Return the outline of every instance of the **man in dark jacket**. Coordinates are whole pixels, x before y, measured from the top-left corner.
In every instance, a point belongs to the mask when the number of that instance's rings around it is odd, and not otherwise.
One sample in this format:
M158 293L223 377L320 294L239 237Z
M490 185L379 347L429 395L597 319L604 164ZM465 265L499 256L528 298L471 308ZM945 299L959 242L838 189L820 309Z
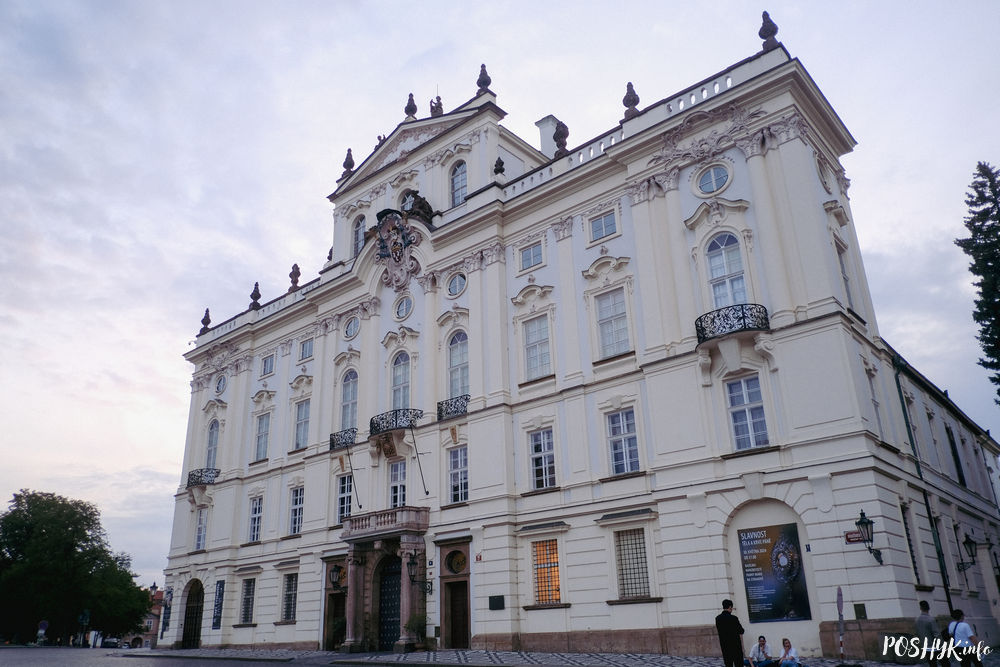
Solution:
M716 625L725 667L742 667L744 648L742 642L742 637L744 630L738 618L732 613L733 607L733 601L725 598L722 602L723 611L716 618Z

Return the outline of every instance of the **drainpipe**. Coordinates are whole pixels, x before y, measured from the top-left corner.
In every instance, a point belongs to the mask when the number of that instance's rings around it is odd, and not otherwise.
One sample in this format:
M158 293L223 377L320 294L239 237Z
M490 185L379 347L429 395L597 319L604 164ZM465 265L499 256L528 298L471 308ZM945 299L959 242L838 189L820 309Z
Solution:
M914 459L918 477L921 481L921 490L926 511L930 525L949 612L953 612L953 605L950 592L949 580L939 533L936 522L932 514L920 460L913 435L907 407L903 393L900 378L901 371L904 367L904 362L898 354L893 354L892 358L894 371L894 376L907 433L907 436Z

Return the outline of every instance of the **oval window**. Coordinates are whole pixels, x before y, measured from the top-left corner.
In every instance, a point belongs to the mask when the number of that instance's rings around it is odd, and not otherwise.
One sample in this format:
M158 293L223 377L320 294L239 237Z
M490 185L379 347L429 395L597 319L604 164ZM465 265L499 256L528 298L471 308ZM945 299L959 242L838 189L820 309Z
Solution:
M412 312L413 302L411 296L402 296L397 302L394 310L396 319L401 320L405 318Z
M461 294L465 289L467 282L466 276L461 273L456 273L448 279L447 287L448 295L453 297Z
M705 194L712 194L719 191L726 185L729 179L729 174L727 169L720 165L713 165L705 170L698 179L698 187L700 191Z
M345 325L344 335L346 339L352 339L358 334L360 327L360 320L355 316L349 319Z

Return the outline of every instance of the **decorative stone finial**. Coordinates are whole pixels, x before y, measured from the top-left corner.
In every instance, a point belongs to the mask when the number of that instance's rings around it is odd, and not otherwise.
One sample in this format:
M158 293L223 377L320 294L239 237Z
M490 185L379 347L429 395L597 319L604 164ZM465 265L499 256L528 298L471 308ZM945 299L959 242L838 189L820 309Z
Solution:
M342 166L344 167L344 171L342 174L341 179L345 178L351 175L353 171L355 164L352 154L352 149L348 147L346 156Z
M494 169L494 174L505 174L505 169L503 160L499 156L495 162Z
M767 11L762 12L762 25L758 33L759 37L764 40L763 45L763 51L767 52L778 47L780 43L774 38L778 31L778 27L771 19Z
M626 121L638 115L639 114L637 106L641 100L635 91L632 82L627 82L627 90L622 102L626 109L624 117Z
M553 134L553 140L555 141L557 148L554 155L555 158L560 158L568 155L568 151L566 150L567 140L569 133L568 126L561 121L557 121L557 125Z
M404 109L406 116L405 120L416 120L415 114L417 113L418 109L414 99L413 93L409 93L408 101Z
M298 282L301 274L298 264L294 263L290 272L289 277L291 281L291 285L288 292L295 292L298 288Z
M208 307L206 308L204 316L201 321L202 327L198 334L199 336L207 333L210 329L210 325L211 321Z
M487 72L485 64L482 64L480 73L477 82L478 88L477 95L488 91L490 85L492 81Z
M430 112L432 117L435 117L443 115L443 105L440 96L437 96L435 100L430 101Z
M251 310L258 310L262 307L258 300L262 297L259 288L259 283L255 282L254 288L250 295L252 300L248 307Z

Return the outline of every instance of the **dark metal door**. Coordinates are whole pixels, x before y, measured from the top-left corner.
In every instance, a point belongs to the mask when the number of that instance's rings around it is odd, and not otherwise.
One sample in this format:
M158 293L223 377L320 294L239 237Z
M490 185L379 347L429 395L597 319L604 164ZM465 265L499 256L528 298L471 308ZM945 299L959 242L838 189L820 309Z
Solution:
M182 638L182 648L200 648L200 636L203 612L204 596L204 588L199 580L194 580L189 590L185 607L184 624Z
M344 641L346 632L346 597L344 593L332 593L328 595L326 622L324 642L324 650L330 651L334 650Z
M382 568L380 582L379 609L379 650L392 650L395 643L400 638L400 609L401 561L397 556L387 560Z
M449 648L469 648L469 614L468 581L456 581L447 583Z

